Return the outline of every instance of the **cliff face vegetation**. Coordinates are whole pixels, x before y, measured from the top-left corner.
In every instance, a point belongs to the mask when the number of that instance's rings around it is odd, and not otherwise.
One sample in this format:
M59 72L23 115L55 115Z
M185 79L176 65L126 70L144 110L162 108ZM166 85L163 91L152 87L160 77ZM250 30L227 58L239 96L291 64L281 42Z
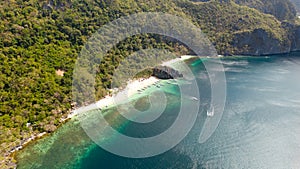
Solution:
M198 23L202 30L205 31L215 45L219 54L230 55L234 54L249 55L261 55L285 53L289 52L294 49L294 45L292 45L292 40L289 35L294 30L285 28L283 24L288 23L292 25L298 25L294 22L298 21L295 8L290 1L264 0L230 0L226 1L220 0L190 0L192 1L179 2L178 5L185 9L184 11L191 15L194 21ZM295 46L299 46L300 44L296 44Z
M286 20L294 20L296 16L297 12L295 7L293 3L291 1L285 0L235 0L236 3L242 5L248 6L248 7L256 9L260 11L261 12L275 16L277 19L281 21Z
M122 16L140 12L165 12L179 16L191 21L202 30L216 47L219 54L231 55L236 54L262 55L288 52L300 49L300 27L296 18L295 9L289 1L277 0L150 0L21 0L2 0L0 4L0 67L1 71L0 78L0 163L3 159L4 154L34 133L51 132L61 123L60 118L66 115L71 108L72 98L71 90L73 66L82 46L95 31L105 24ZM141 49L157 48L166 49L179 55L191 52L182 44L157 35L145 34L128 38L112 49L100 64L95 84L97 99L107 95L110 87L114 70L125 57Z

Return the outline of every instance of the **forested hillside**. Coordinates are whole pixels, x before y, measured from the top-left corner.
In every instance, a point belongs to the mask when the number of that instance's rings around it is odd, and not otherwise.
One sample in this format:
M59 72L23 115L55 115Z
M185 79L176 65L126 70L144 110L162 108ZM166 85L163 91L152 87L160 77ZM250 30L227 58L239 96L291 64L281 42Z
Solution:
M287 0L235 0L236 3L242 5L257 9L262 12L264 13L273 15L278 19L282 21L285 20L290 20L295 19L296 15L296 9L292 2Z
M294 29L284 29L283 22L295 25L295 11L291 3L284 3L283 13L277 14L272 2L267 0L256 0L255 4L245 0L229 0L225 1L219 0L213 0L205 2L198 2L186 0L62 0L2 0L0 4L0 67L1 71L0 78L0 163L4 158L5 154L33 133L52 132L61 124L60 118L67 115L72 107L72 96L71 92L73 67L82 46L95 31L108 22L120 17L139 12L164 12L183 17L191 21L205 32L220 54L230 55L235 54L251 54L252 49L257 48L250 43L238 47L237 42L243 42L242 38L254 36L256 31L261 31L266 40L270 39L274 40L270 47L262 46L261 52L252 54L267 54L269 48L283 47L284 48L273 53L290 52L286 50L292 43L289 36ZM106 95L111 85L111 76L118 63L124 58L130 54L141 49L158 48L167 49L179 55L191 52L179 43L157 35L147 34L130 37L109 52L99 67L96 86L98 99ZM277 6L282 6L283 1L276 1Z

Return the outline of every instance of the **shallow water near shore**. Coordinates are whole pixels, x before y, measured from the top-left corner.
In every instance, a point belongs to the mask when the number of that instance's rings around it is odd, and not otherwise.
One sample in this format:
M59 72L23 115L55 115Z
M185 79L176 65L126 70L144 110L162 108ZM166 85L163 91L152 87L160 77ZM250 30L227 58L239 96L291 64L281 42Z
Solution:
M238 168L262 169L272 168L276 169L289 168L293 169L300 168L300 80L299 76L300 70L300 54L296 52L295 56L249 57L231 57L221 59L224 66L227 83L227 96L226 105L222 119L217 129L209 139L203 144L198 143L199 135L202 129L210 99L210 81L201 60L194 60L187 63L197 79L201 96L198 117L194 126L188 135L177 146L162 154L154 157L139 159L124 158L107 152L94 143L90 139L81 127L79 122L76 118L69 121L50 136L46 137L31 144L17 154L18 168L39 168L43 169L52 168L76 169L91 168L120 169L129 168L161 169L170 168L174 169L197 168ZM103 111L106 119L112 127L121 133L134 137L148 137L156 135L169 128L176 118L181 105L179 87L170 81L162 81L159 88L154 86L147 89L147 95L132 97L131 102L136 103L138 110L148 110L147 96L158 90L166 92L168 104L163 114L155 121L150 124L137 124L120 117L114 107ZM107 144L113 144L115 136L100 139ZM181 104L191 104L188 99Z

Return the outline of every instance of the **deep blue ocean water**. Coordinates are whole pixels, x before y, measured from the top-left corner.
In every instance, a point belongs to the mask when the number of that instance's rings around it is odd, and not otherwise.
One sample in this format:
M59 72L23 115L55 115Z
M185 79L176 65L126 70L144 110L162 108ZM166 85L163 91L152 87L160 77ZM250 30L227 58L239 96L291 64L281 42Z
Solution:
M300 63L300 53L291 55L263 57L230 57L221 59L226 74L227 90L226 106L221 120L215 132L205 143L199 144L198 139L206 117L206 112L210 103L210 81L201 60L195 60L187 62L197 80L200 94L200 105L197 120L189 134L176 146L170 150L157 156L140 159L127 158L118 156L104 150L92 142L81 127L78 120L72 120L61 127L53 134L29 145L17 155L18 168L38 168L45 169L49 168L108 169L173 169L204 168L213 169L217 168L232 169L239 169L243 168L252 169L295 169L300 168ZM167 98L168 104L164 113L154 122L147 124L137 124L119 116L115 108L105 110L107 121L119 132L132 137L149 137L159 134L170 127L178 115L178 111L181 105L179 87L174 83L169 83L162 81L162 88L151 87L148 91L148 96L157 90L165 91ZM132 100L136 103L138 109L145 110L149 107L147 96ZM113 136L102 139L107 144L113 144L116 138ZM181 104L190 104L186 101Z

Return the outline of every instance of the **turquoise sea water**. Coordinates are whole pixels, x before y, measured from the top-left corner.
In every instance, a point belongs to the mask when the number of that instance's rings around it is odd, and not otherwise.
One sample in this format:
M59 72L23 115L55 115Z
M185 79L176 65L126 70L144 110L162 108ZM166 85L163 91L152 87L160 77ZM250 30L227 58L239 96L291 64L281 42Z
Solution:
M157 156L141 159L134 159L122 157L109 153L92 142L81 127L78 120L72 120L58 129L55 133L28 146L17 155L18 168L38 168L45 169L49 168L108 169L148 169L161 169L170 168L175 169L198 168L206 168L210 169L221 168L230 169L234 168L267 169L295 169L300 168L300 78L300 54L296 54L288 56L256 57L232 57L222 59L227 81L227 93L226 106L221 121L213 135L203 144L198 143L198 139L201 132L210 100L210 81L202 63L199 59L187 63L197 79L199 90L201 95L199 112L195 125L186 137L177 146L166 152ZM148 124L137 124L119 116L116 109L112 108L101 113L106 113L105 119L118 131L129 136L142 138L154 136L169 128L176 118L181 105L179 87L171 81L162 81L160 88L153 87L147 90L148 96L159 90L166 92L168 104L163 114L156 120ZM149 107L147 95L140 97L134 97L131 101L135 103L135 107L140 110L145 110ZM116 138L112 135L101 140L107 144L113 144ZM179 81L188 85L188 81ZM181 104L190 104L188 100ZM90 113L100 113L99 110Z

